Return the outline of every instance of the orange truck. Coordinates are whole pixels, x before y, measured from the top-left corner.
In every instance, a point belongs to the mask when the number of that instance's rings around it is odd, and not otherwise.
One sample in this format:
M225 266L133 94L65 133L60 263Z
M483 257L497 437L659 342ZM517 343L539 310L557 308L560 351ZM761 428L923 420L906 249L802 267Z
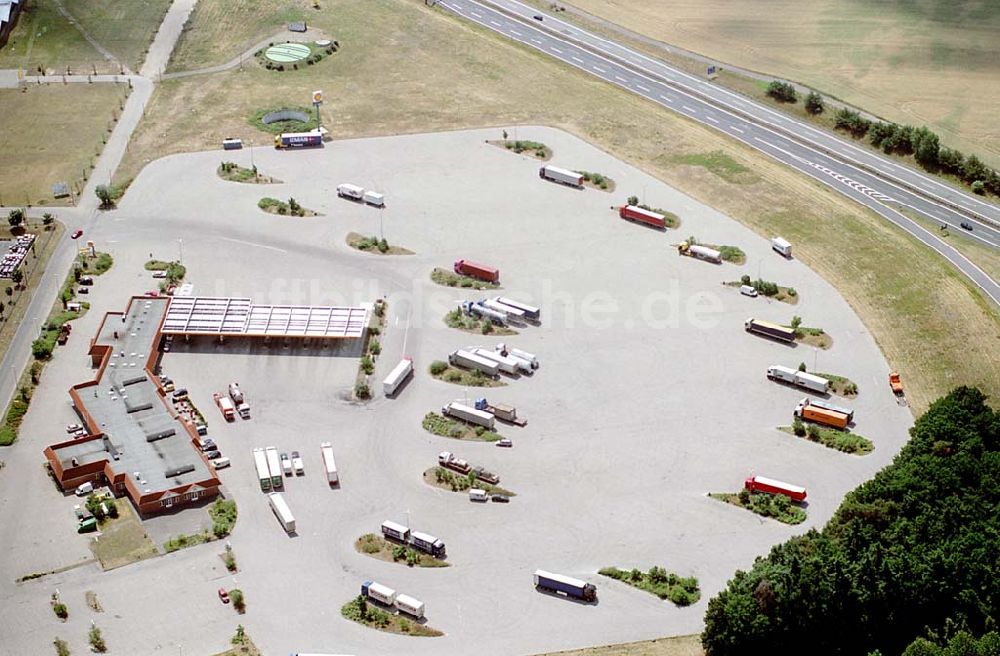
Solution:
M850 416L842 412L828 409L809 404L805 402L800 402L796 407L794 412L795 416L801 419L824 425L843 430L846 429L850 421Z
M223 415L226 421L235 421L235 408L232 401L228 396L217 393L213 394L213 398Z
M901 395L904 391L903 386L900 375L899 373L893 372L889 374L889 382L891 389L894 394Z

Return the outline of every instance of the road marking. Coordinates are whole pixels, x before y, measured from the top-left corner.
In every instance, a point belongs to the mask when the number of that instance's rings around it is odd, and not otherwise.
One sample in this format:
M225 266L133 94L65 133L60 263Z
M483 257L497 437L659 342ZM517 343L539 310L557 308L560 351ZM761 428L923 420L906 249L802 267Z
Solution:
M575 61L582 64L584 61L578 57L574 56L570 57Z
M651 92L650 91L650 89L639 84L636 84L636 88L637 88L647 93Z
M696 113L696 110L685 105L682 105L682 109L694 113Z
M626 81L625 79L617 75L614 75L615 79L621 82L625 83Z
M482 14L479 13L474 11L470 11L471 15L476 16L474 17L482 19Z
M661 100L672 104L674 101L666 96L660 95L659 97Z
M741 129L734 126L728 126L730 130L734 131L740 134L744 134L744 130Z
M531 42L536 44L541 45L542 43L542 41L534 38L530 38Z
M523 36L522 35L521 33L515 30L511 29L510 32L510 33L519 37Z
M266 249L273 250L282 253L286 253L287 251L283 249L275 247L257 243L232 238L224 237L220 237L221 240L232 242L249 246L253 246Z
M493 20L489 20L490 24L496 27L500 27L502 25L498 22Z
M557 53L562 54L562 51L557 48L553 46L549 48L552 50L552 51Z
M719 121L711 116L707 115L704 117L709 121L716 124L719 124Z
M607 73L607 70L595 65L591 67L593 68L593 69L602 73Z

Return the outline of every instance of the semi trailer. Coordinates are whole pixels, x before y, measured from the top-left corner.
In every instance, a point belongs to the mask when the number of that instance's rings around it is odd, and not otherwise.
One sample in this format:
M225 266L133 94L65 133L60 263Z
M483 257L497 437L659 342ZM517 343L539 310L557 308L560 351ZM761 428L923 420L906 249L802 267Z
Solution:
M331 442L323 442L321 445L321 455L324 463L324 467L329 485L339 484L339 476L334 457L332 446Z
M540 320L540 309L536 307L522 303L518 301L504 297L498 296L493 299L507 306L522 310L525 314L525 318L534 321Z
M792 328L752 318L745 319L745 331L763 335L780 341L789 342L794 341L796 336L795 332Z
M751 492L759 492L784 495L797 502L801 502L805 501L807 494L805 488L780 481L760 476L752 476L745 479L744 488Z
M551 573L543 570L536 570L533 576L534 584L537 588L550 591L574 598L592 602L596 600L596 589L594 585L581 580L563 575Z
M381 208L385 206L384 195L375 191L367 190L364 191L362 200L366 204Z
M849 423L853 421L854 411L851 409L828 402L824 400L807 398L802 399L801 403L814 406L846 415Z
M473 370L478 370L491 377L497 377L499 374L499 366L497 362L491 359L484 358L466 350L460 349L449 354L448 358L449 364Z
M488 402L486 398L480 398L476 400L475 406L477 410L481 410L492 414L498 419L520 426L524 426L527 424L526 420L518 418L516 407L504 404L492 404Z
M512 375L517 375L523 366L530 374L531 370L530 364L526 363L515 358L505 356L494 350L476 347L468 347L466 350L480 357L496 362L500 371Z
M273 446L265 447L265 454L267 459L267 463L271 478L271 487L276 490L283 488L283 478L281 465L277 448Z
M463 301L459 304L459 308L467 315L486 319L497 325L506 327L508 324L508 316L506 312L496 310L479 303L471 301Z
M794 414L801 419L843 430L846 429L851 420L847 414L828 409L814 405L805 400L807 402L800 402L795 409Z
M373 581L363 581L361 588L361 592L362 596L376 601L388 606L393 606L397 596L397 592L393 589Z
M495 423L494 416L488 412L476 409L472 407L456 402L451 402L442 407L442 414L446 417L452 417L493 430Z
M682 255L686 255L706 261L718 264L722 262L721 252L715 249L700 245L687 242L681 242L678 246L678 253Z
M630 205L625 205L619 208L619 214L620 218L642 224L661 229L666 229L666 219L665 215L636 206Z
M550 165L543 165L539 170L539 177L551 181L578 188L582 188L584 180L584 176L579 173Z
M282 494L277 492L273 492L268 495L270 507L284 529L288 533L293 535L296 531L296 522Z
M517 308L512 307L493 299L485 299L479 303L481 305L492 310L503 313L510 319L525 320L525 312Z
M323 135L319 132L301 132L297 133L283 133L276 135L274 140L275 148L282 149L289 148L312 147L322 146L323 142Z
M402 359L383 381L383 391L386 396L392 396L413 372L413 367L412 358L407 356Z
M363 201L365 192L365 189L356 185L348 183L345 183L338 185L336 189L338 197L356 201Z
M259 484L262 492L269 492L271 489L271 477L264 449L260 448L254 448L252 452L256 471L259 480Z
M406 614L418 620L423 618L425 613L425 606L423 602L411 596L403 594L398 594L394 602L395 608L401 612Z
M387 520L382 523L381 530L383 537L412 547L438 558L443 558L446 554L446 547L444 542L432 535L416 531L412 531L407 527L399 523Z
M539 362L536 355L516 348L510 348L504 343L498 343L494 350L502 355L516 358L524 361L528 363L532 369L537 369L539 366Z
M463 259L460 259L454 262L453 267L454 272L458 274L464 275L491 283L498 283L500 276L499 270L493 267Z
M233 421L235 418L235 408L230 398L218 393L213 393L213 399L220 410L226 421Z
M772 380L777 380L788 383L819 393L825 393L829 391L830 382L828 379L791 368L778 365L773 365L767 369L767 377Z

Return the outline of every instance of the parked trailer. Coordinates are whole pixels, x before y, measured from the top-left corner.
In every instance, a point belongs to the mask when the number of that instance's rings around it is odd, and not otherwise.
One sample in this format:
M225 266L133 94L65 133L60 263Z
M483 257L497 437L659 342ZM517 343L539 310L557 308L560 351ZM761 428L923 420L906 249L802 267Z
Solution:
M227 397L218 393L213 393L213 399L223 415L226 421L233 421L235 418L235 408L231 400Z
M752 318L748 318L745 322L745 330L748 332L753 332L785 342L791 342L795 340L795 331L791 328L768 322L759 320Z
M301 132L299 133L283 133L275 136L275 148L282 149L289 148L312 147L322 146L323 142L323 135L318 132Z
M379 602L388 606L392 606L398 594L393 589L373 581L364 581L361 587L361 594L365 597Z
M339 484L339 477L334 457L332 446L331 442L323 442L321 445L321 453L329 485Z
M479 304L490 309L506 314L508 318L512 318L521 320L525 320L525 313L521 310L492 299L485 299Z
M398 594L393 605L401 612L409 615L418 620L424 618L425 607L424 603L417 599L408 595L402 594Z
M512 406L504 404L490 404L486 398L478 398L475 405L476 409L491 413L498 419L520 426L524 426L527 424L526 420L518 418L516 408Z
M282 494L278 492L273 492L268 495L269 503L273 512L278 519L285 531L290 534L296 533L296 526L295 519L290 510Z
M365 193L365 189L356 185L344 183L337 186L336 190L338 196L349 200L362 201Z
M506 327L508 324L508 315L504 312L492 309L482 304L470 301L463 301L458 307L468 315L488 319L493 323L497 325Z
M543 165L539 170L539 176L540 178L578 188L582 188L584 180L583 174L550 165Z
M425 533L413 531L409 538L410 545L417 549L429 554L437 558L444 558L446 555L446 547L444 542L432 535Z
M596 601L596 586L584 581L563 575L551 573L543 570L536 570L533 577L536 588L563 594L567 596L588 601Z
M271 487L276 490L283 488L283 479L281 466L278 452L275 446L270 446L265 448L265 454L267 458L267 463L271 478Z
M442 415L449 417L454 417L476 425L482 426L490 430L494 428L495 423L494 416L487 412L479 410L457 402L450 402L442 408Z
M828 379L791 368L778 365L773 365L767 369L767 377L772 380L778 380L792 384L819 393L827 393L830 383Z
M631 205L625 205L619 208L619 216L623 219L662 229L666 229L666 217L662 214Z
M751 492L761 492L784 495L797 502L801 502L805 501L807 494L805 488L769 478L758 476L752 476L745 479L744 488Z
M483 348L473 347L469 347L467 350L480 357L496 362L500 370L511 375L516 375L521 368L520 360L503 355L498 352ZM530 371L530 364L527 369Z
M678 246L678 253L682 255L687 255L710 262L718 264L722 262L721 252L714 249L696 244L690 244L687 242L681 242Z
M409 543L410 535L410 529L398 523L386 520L381 525L381 531L384 537L398 541L405 544Z
M463 349L459 349L449 354L448 359L450 365L462 367L468 369L478 370L489 376L494 377L498 376L499 372L499 364L493 360L481 357Z
M834 411L807 403L800 402L796 407L794 414L799 418L839 429L846 429L850 421L849 415L840 412Z
M262 493L271 491L271 478L267 460L264 449L260 448L254 448L253 453L254 463Z
M228 391L229 395L236 407L238 414L244 419L248 419L250 416L250 407L245 397L237 382L229 383Z
M366 190L363 195L362 199L364 203L380 208L385 206L384 195L380 193L369 190Z
M517 358L528 363L532 369L537 369L539 366L539 362L536 355L516 348L508 348L505 343L498 343L494 350L502 355Z
M792 256L792 247L790 243L781 237L773 237L771 240L772 249L788 259Z
M822 400L805 398L801 402L803 403L846 415L848 418L848 422L853 421L854 411L851 409Z
M441 452L438 457L438 463L442 466L453 470L466 475L472 468L466 460L457 458L450 452Z
M412 359L408 356L402 359L383 381L383 391L386 396L390 396L396 392L403 383L413 372L413 366Z
M453 267L454 272L463 275L493 283L498 283L500 276L499 270L493 267L462 259L460 259L454 262Z
M518 301L503 297L498 296L493 299L507 306L518 309L524 312L527 319L535 321L540 320L540 309L536 307L525 304Z

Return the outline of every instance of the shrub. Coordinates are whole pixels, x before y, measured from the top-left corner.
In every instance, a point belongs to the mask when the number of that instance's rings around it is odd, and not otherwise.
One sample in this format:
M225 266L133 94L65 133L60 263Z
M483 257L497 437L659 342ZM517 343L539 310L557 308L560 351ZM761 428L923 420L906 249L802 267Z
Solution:
M54 346L55 345L45 338L38 338L32 342L32 355L37 360L48 360L52 354Z
M456 370L451 370L446 374L445 379L449 382L460 382L462 379L462 373Z
M637 196L633 195L627 198L626 204L636 206L639 204L639 200Z
M366 354L361 357L360 367L366 375L371 375L374 369L374 365L369 355Z
M241 614L245 613L246 603L244 595L240 589L232 589L229 593L230 598L236 611Z
M411 567L412 567L418 564L420 560L420 555L416 552L412 550L409 550L406 555L406 564Z
M825 104L821 95L814 91L810 91L805 102L805 110L811 114L816 115L822 114L825 109Z
M406 547L399 545L393 547L392 551L392 555L393 561L401 560L407 557L407 551Z
M682 587L676 586L669 591L669 600L678 606L689 606L692 602L692 595Z
M806 428L806 434L808 438L813 441L818 441L820 437L820 431L818 427L814 424L809 424Z
M57 656L70 656L71 652L67 642L57 637L54 639L53 644L55 648Z
M448 368L448 364L446 362L438 360L431 363L429 367L429 371L432 375L437 376L443 373Z
M971 189L975 194L980 195L985 195L985 183L981 180L977 180L971 183Z
M797 291L793 288L789 287L786 292L788 296L792 297L796 297L797 295Z
M742 285L750 285L751 283L751 277L745 274L741 276L741 280L740 281Z
M387 241L383 238L378 241L377 247L380 252L384 253L389 250L389 245Z
M104 653L107 651L107 647L102 635L100 628L95 625L89 630L89 642L95 652Z
M237 569L237 564L236 560L231 551L227 551L223 558L227 571L231 572L235 572Z
M68 610L66 605L60 602L54 602L52 606L53 611L57 617L64 620L68 618Z
M372 339L369 344L369 350L372 355L379 355L381 351L381 347L379 341Z
M481 331L482 335L487 335L493 332L493 326L490 320L483 320Z
M793 103L797 102L798 97L794 86L789 83L775 80L768 85L767 91L767 95L781 102L789 103Z
M371 398L371 391L367 383L361 383L355 384L354 392L356 397L360 399L367 399Z
M798 417L794 417L792 425L792 429L794 434L799 437L805 436L806 432L805 426L802 420Z

